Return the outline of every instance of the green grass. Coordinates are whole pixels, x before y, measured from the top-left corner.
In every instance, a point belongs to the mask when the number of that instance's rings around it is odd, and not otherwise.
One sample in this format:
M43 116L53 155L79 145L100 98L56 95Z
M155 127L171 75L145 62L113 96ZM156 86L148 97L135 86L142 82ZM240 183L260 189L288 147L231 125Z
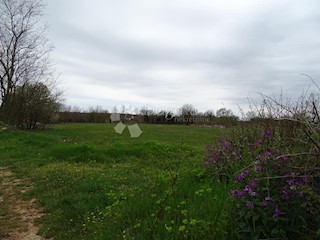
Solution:
M45 209L47 215L41 219L42 224L41 235L57 239L195 239L232 239L232 216L233 204L227 197L232 186L216 182L206 175L202 165L203 153L205 146L216 142L217 138L228 133L226 129L202 128L190 126L156 125L140 125L143 133L139 138L131 138L127 130L121 135L114 133L113 124L63 124L51 126L45 131L30 131L7 130L0 133L0 165L7 166L20 177L28 177L34 186L26 195L38 198L38 204Z

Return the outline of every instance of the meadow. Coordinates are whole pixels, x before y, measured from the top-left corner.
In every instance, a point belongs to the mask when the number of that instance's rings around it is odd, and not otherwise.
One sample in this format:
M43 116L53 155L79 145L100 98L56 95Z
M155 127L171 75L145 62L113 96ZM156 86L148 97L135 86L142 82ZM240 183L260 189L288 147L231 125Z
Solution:
M50 238L71 240L88 239L227 239L233 239L233 228L235 205L230 195L234 184L215 180L204 167L204 155L207 144L215 144L220 137L230 135L231 131L227 129L206 128L182 125L156 125L140 124L143 134L138 138L130 138L127 128L122 135L114 132L114 124L52 124L48 129L36 131L23 131L11 129L0 132L0 166L8 168L21 178L27 178L33 187L23 195L26 199L36 198L38 207L43 208L46 214L39 220L41 224L40 235Z

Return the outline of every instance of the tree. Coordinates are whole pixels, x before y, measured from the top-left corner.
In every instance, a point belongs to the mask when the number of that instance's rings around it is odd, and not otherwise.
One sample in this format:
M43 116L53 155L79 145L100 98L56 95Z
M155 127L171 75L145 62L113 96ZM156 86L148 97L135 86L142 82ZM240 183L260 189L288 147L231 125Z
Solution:
M59 95L53 95L52 93L46 85L42 83L28 83L23 86L19 86L16 88L14 100L11 106L10 116L11 123L22 129L33 129L37 128L40 123L44 128L44 126L57 118L57 113L60 107L59 99Z
M191 117L192 115L196 115L198 111L195 109L193 105L189 104L184 104L179 110L181 116L187 117Z
M44 7L41 0L0 0L0 89L0 118L5 121L9 121L7 117L10 113L17 89L22 88L30 83L40 82L46 82L47 87L52 77L53 71L50 63L49 54L52 49L47 38L45 36L46 27L40 24L40 22Z
M232 117L233 115L233 113L231 109L222 108L218 110L217 111L216 116L219 117Z
M204 114L204 116L211 118L210 119L215 117L215 115L214 110L207 110Z
M153 110L149 109L143 107L143 108L140 109L139 113L144 116L148 116L155 115L155 112Z

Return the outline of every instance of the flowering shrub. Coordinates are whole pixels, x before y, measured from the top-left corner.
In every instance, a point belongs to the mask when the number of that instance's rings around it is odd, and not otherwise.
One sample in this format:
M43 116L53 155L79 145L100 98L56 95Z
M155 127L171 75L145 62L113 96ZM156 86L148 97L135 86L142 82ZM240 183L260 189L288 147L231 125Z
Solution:
M208 145L206 149L205 165L218 180L226 179L228 180L233 177L234 172L238 170L241 165L242 155L238 147L233 143L225 138L220 138L218 145Z
M303 236L308 235L308 239L319 238L320 228L320 220L317 214L316 204L320 203L315 201L311 208L306 207L305 200L315 197L314 176L304 169L296 167L294 156L289 154L281 153L272 132L267 129L253 144L242 140L235 144L225 139L221 139L217 146L212 146L207 148L205 163L213 174L219 179L224 176L235 184L235 188L231 192L231 197L234 198L237 209L235 220L235 229L238 235L239 239L264 239L268 238L295 239L301 239Z

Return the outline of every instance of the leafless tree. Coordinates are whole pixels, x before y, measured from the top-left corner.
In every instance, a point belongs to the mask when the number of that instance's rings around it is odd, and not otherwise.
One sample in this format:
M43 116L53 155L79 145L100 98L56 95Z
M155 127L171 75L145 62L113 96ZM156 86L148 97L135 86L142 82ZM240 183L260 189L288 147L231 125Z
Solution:
M218 110L217 109L216 116L219 117L232 117L233 115L233 113L231 109L222 108Z
M204 114L204 116L211 118L210 119L215 117L215 113L214 110L207 110Z
M49 86L48 83L52 79L53 69L49 58L49 54L52 48L48 40L45 36L46 26L40 22L43 14L44 6L42 0L0 0L0 88L0 117L3 118L10 109L13 101L15 91L19 87L23 87L32 82L42 82Z
M181 116L189 117L197 114L198 112L193 105L189 104L184 104L179 110Z

